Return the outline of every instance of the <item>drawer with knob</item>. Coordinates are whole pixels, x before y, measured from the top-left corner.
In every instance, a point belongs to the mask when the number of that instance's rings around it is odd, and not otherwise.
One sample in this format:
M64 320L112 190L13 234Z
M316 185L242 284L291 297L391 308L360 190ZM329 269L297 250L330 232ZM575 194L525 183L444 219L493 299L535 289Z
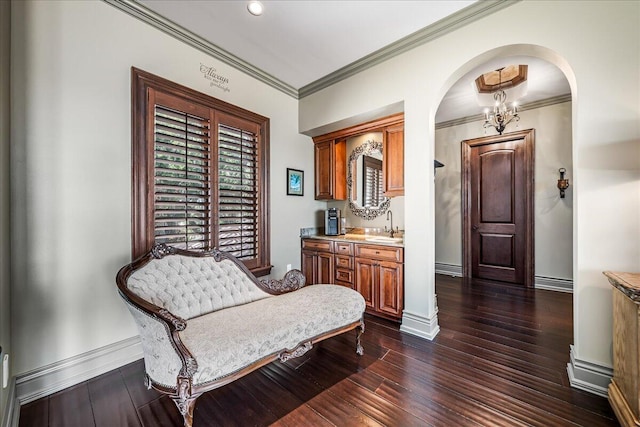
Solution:
M387 260L399 262L403 262L403 249L398 247L377 245L355 244L355 257L361 257L382 260Z

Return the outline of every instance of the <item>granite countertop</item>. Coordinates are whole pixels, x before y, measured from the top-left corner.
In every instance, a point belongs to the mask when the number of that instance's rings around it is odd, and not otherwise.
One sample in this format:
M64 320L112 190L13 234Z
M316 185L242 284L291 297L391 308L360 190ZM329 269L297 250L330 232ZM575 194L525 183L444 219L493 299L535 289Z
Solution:
M399 247L404 247L404 238L400 237L395 240L392 240L387 236L364 234L354 234L348 233L344 235L313 235L300 237L303 239L315 239L348 242L352 242Z
M603 274L608 278L611 285L615 287L621 291L631 299L637 303L640 303L640 273L617 272L605 271Z

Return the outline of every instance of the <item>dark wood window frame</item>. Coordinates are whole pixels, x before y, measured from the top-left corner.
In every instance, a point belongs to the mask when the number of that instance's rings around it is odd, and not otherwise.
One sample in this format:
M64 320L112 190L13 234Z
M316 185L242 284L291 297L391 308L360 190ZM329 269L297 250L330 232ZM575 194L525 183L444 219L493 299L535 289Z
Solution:
M252 259L242 260L257 277L269 274L271 269L270 257L269 176L269 119L228 103L136 68L132 66L131 73L132 107L132 256L134 260L150 250L155 241L154 177L155 153L154 123L155 103L149 99L152 93L161 93L184 100L186 105L193 103L209 108L213 112L211 116L225 117L225 121L250 122L255 125L257 141L257 199L256 206L258 230L257 235L257 255ZM212 145L210 153L210 174L211 179L210 210L210 240L205 246L206 250L218 245L217 231L219 226L217 201L219 187L218 176L218 120L214 119L211 123L217 127L210 130Z

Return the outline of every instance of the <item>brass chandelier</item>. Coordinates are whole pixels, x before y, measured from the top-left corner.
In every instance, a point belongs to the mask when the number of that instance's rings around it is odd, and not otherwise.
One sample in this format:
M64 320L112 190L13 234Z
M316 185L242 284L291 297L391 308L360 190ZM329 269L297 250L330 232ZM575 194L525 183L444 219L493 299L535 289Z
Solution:
M507 125L513 121L518 122L520 119L517 112L517 104L514 102L511 107L508 107L506 103L507 96L505 92L502 88L502 70L505 68L501 68L496 70L499 74L499 79L498 90L494 92L493 96L495 103L493 110L485 109L485 121L483 125L486 133L486 128L493 127L501 136Z

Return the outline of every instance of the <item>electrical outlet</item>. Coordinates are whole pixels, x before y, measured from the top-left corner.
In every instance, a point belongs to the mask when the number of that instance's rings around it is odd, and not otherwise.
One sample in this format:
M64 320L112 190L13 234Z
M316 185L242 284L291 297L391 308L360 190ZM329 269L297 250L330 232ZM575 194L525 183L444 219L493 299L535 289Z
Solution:
M287 264L286 269L287 272L291 270L292 269L292 265L291 264Z
M9 374L9 356L10 355L6 354L3 356L2 365L2 388L6 388L8 384Z

